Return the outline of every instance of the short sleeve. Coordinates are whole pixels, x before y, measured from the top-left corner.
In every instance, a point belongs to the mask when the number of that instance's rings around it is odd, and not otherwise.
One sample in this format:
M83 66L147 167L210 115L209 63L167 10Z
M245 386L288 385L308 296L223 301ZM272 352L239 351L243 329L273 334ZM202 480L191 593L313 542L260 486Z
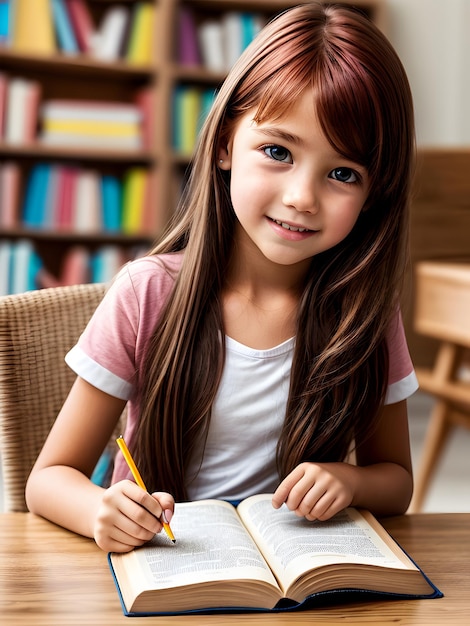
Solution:
M396 315L392 319L388 328L386 338L389 355L389 372L388 387L385 400L385 404L390 404L398 402L409 397L417 390L419 386L407 345L401 313L398 308Z
M97 388L120 399L129 400L136 385L139 366L162 309L174 284L175 273L180 263L177 255L163 255L167 257L146 257L128 264L118 273L76 344L65 357L67 363L75 373Z

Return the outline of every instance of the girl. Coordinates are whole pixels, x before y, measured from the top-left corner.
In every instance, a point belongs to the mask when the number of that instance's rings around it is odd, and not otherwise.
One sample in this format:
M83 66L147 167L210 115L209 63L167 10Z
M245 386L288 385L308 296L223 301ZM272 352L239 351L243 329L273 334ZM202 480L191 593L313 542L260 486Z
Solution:
M404 337L398 302L407 256L407 225L414 138L411 92L402 66L387 40L368 20L349 9L309 3L286 12L270 23L240 58L223 85L200 136L187 189L169 230L148 257L133 262L122 269L66 362L79 374L29 478L26 495L30 510L95 540L103 550L128 551L160 532L162 511L171 519L175 500L213 497L237 500L258 492L273 492L273 507L283 505L309 520L326 520L348 505L365 507L380 515L404 513L413 491L405 399L416 390L416 380ZM94 485L89 478L127 402L128 417L125 435L151 496L132 482L122 457L118 453L110 488ZM356 464L347 461L350 449L355 448Z

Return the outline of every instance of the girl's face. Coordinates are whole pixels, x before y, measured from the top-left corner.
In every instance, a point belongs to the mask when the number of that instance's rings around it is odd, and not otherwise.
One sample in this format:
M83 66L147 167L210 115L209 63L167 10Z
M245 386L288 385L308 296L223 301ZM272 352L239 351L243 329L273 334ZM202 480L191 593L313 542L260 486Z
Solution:
M231 199L239 224L235 240L259 251L271 262L282 265L293 265L305 262L317 254L331 248L343 240L351 231L367 198L369 183L366 168L344 158L328 143L317 120L311 92L307 91L295 106L279 120L257 123L253 121L254 111L245 114L236 125L228 144L219 149L219 167L231 171Z

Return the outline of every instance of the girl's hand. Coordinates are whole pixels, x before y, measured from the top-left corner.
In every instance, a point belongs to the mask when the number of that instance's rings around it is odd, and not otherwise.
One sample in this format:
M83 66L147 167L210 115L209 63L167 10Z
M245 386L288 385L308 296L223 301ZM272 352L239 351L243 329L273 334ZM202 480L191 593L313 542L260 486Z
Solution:
M161 492L149 494L130 480L123 480L113 485L105 491L95 518L94 529L94 538L98 546L106 552L126 552L152 539L154 535L162 530L161 516L164 511L166 518L169 523L174 512L174 499L170 494Z
M298 516L304 517L310 521L319 520L324 521L331 518L338 512L351 505L354 495L353 481L354 471L353 467L345 463L317 463L305 462L297 466L281 483L273 495L272 501L274 508L279 509L283 503Z

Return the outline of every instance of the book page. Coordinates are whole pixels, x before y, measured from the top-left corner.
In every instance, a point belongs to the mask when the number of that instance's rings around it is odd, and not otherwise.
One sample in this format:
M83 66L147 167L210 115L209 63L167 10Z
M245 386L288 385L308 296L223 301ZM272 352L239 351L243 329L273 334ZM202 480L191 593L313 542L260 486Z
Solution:
M250 497L238 506L239 513L284 589L302 573L313 568L331 564L352 563L368 564L397 569L416 569L410 560L398 558L385 542L366 521L356 509L347 509L328 521L311 522L303 518L299 518L284 505L278 511L272 507L270 495Z
M133 552L141 570L141 584L147 588L158 589L224 579L261 579L277 587L276 581L268 566L241 522L233 506L224 502L210 501L187 503L177 503L171 525L177 543L172 544L163 532L158 535L149 543Z

